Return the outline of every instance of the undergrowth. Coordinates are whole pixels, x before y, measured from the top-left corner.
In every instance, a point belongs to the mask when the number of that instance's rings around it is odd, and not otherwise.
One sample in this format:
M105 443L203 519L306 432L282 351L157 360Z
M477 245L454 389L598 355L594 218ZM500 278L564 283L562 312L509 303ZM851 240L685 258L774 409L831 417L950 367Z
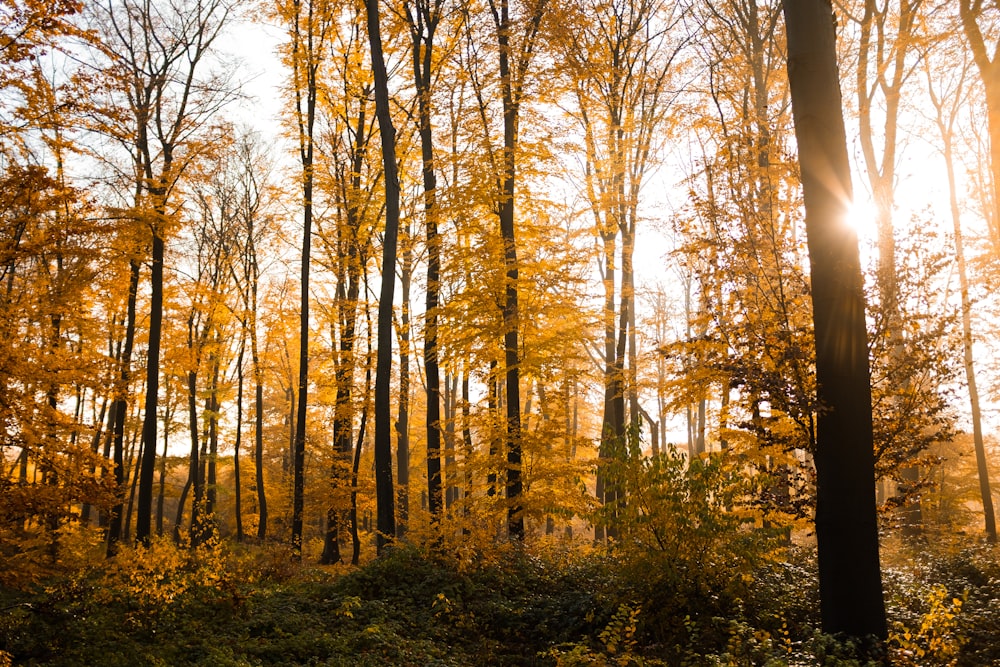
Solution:
M666 561L636 561L619 551L606 552L567 543L538 543L526 548L503 545L464 560L406 546L358 569L294 566L282 547L239 547L217 542L193 550L158 541L97 567L32 586L27 590L0 589L0 665L563 665L942 665L1000 665L1000 569L995 548L984 546L897 546L883 568L892 634L879 663L869 662L864 648L818 632L815 562L809 550L789 550L781 560L764 560L739 576L739 586L718 577L684 578Z

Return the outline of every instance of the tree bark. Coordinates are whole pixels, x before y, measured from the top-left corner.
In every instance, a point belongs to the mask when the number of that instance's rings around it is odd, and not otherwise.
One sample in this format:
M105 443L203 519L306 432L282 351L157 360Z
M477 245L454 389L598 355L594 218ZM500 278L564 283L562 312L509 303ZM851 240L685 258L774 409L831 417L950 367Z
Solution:
M131 382L131 360L134 344L136 325L136 305L140 266L139 260L132 258L129 262L129 275L125 338L120 360L114 400L109 418L112 423L112 445L117 504L111 509L109 521L106 553L109 558L117 553L117 546L122 537L126 475L124 463L124 426L128 408L129 386Z
M788 45L788 70L806 213L806 224L811 269L818 401L821 407L818 417L815 459L817 475L816 529L818 544L822 627L825 632L885 640L887 632L880 568L876 508L870 384L863 290L856 232L845 221L852 193L836 56L835 21L830 0L786 0L784 7Z
M375 101L380 133L385 181L386 202L385 211L386 220L383 244L382 274L377 327L377 353L375 399L375 430L374 457L376 484L377 524L376 544L379 555L395 535L394 485L392 479L392 461L390 388L392 361L392 314L395 284L395 271L399 223L399 191L398 168L395 152L395 134L389 103L388 80L383 53L379 17L378 0L366 0L367 21L375 86Z
M437 191L431 118L431 88L434 51L434 35L440 19L441 0L417 0L413 13L407 6L412 43L412 66L418 106L418 126L420 141L427 256L427 273L424 324L424 359L427 394L426 404L428 503L432 521L441 521L443 482L441 464L441 400L438 343L438 316L440 281L441 243L438 230L439 208L437 202Z

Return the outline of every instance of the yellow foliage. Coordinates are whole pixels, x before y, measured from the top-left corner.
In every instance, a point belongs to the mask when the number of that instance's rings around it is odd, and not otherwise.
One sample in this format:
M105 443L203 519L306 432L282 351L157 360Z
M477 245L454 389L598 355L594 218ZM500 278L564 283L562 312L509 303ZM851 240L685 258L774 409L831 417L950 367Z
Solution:
M923 615L918 628L910 628L899 622L895 623L889 638L889 643L892 648L894 664L901 666L925 667L934 666L950 667L957 664L961 649L968 639L959 632L959 617L964 599L949 596L947 589L942 584L934 585L927 597L928 611Z

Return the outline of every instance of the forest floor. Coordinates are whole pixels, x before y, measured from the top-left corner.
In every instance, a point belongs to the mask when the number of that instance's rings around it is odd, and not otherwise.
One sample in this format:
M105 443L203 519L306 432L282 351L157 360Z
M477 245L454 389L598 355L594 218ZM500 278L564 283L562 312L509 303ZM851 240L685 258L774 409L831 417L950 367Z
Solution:
M0 587L0 665L162 666L201 665L695 665L866 665L854 646L818 632L815 556L807 549L786 550L781 558L758 563L750 576L700 570L683 558L629 562L629 558L576 545L544 543L518 548L500 544L488 552L460 557L403 547L358 568L293 565L284 546L248 547L220 543L192 550L162 542L103 563L21 585ZM878 665L1000 665L1000 551L954 538L946 544L896 545L884 551L884 582L892 632L885 656Z

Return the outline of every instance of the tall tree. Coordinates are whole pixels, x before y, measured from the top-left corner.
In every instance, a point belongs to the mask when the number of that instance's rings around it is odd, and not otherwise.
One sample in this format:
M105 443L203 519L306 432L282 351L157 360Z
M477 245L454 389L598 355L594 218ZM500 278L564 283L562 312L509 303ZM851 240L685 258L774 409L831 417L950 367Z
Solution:
M235 173L234 184L237 190L236 214L241 230L236 239L237 249L232 269L234 281L240 291L242 302L241 320L249 342L254 391L254 444L253 448L255 501L258 515L256 539L261 542L266 538L268 523L268 508L264 474L264 368L261 357L259 327L259 296L262 274L260 251L274 235L273 218L269 210L276 195L271 182L273 167L257 134L247 133L238 136L235 145L235 158L232 162Z
M439 365L438 330L441 260L441 241L439 235L439 210L432 121L432 85L438 64L435 52L435 35L441 21L444 4L443 0L417 0L411 4L406 2L405 11L411 40L412 69L417 105L417 118L420 146L427 256L426 303L424 319L424 347L423 352L427 395L426 406L428 504L433 521L439 520L442 509L441 431L441 385Z
M996 522L983 433L982 416L973 350L972 301L964 243L955 164L955 126L960 117L960 111L969 98L968 83L969 62L967 58L962 58L960 67L955 67L956 62L940 63L932 68L933 57L929 57L923 63L927 81L927 89L935 112L934 119L941 141L941 153L945 163L949 194L949 207L953 225L953 240L959 280L962 333L963 361L969 398L980 493L984 511L984 526L987 540L994 544L997 540Z
M316 218L316 236L324 255L324 261L334 273L334 313L330 318L334 350L335 402L333 427L334 459L331 472L333 485L337 490L327 513L327 523L322 562L340 561L339 544L345 511L344 492L349 484L357 399L354 389L358 363L357 345L359 310L372 247L377 212L382 203L379 188L382 172L381 163L372 156L376 120L372 111L373 80L369 68L358 65L367 61L369 48L364 25L365 17L360 5L345 8L336 36L332 39L329 72L325 85L326 95L320 110L324 124L320 137L324 163L317 166L317 186L327 193L332 205L332 214Z
M783 4L786 25L788 70L805 206L811 273L816 356L817 396L820 406L815 457L817 481L816 529L818 544L821 616L824 631L885 640L887 629L880 568L876 507L871 402L864 300L856 232L847 223L846 216L852 197L836 52L835 21L829 0L802 0Z
M504 284L500 306L503 323L503 363L501 370L504 376L506 466L507 531L510 539L523 539L525 528L521 496L523 492L522 467L520 368L520 339L519 271L515 208L518 176L519 124L532 58L535 54L542 21L548 9L548 0L530 0L512 5L510 0L488 0L489 31L496 46L496 77L499 88L499 104L502 117L502 139L495 145L491 133L490 112L484 78L473 72L473 81L483 128L493 184L494 211L498 220L504 267ZM475 42L477 25L467 7L465 15L469 39ZM482 66L477 62L472 67Z
M335 27L331 3L326 0L279 0L277 10L280 18L287 27L289 42L286 46L285 61L291 72L291 86L294 97L293 112L301 174L302 202L302 236L300 260L300 311L298 377L296 391L297 404L294 425L294 435L291 458L293 478L291 532L291 540L294 557L301 560L304 504L306 429L309 375L309 344L310 322L309 309L311 248L314 205L314 165L315 129L321 70L326 54L328 39Z
M858 60L855 76L859 126L859 141L864 159L865 171L875 204L878 251L877 284L882 323L889 346L887 354L873 362L894 372L894 384L905 392L912 391L912 379L906 376L906 345L903 329L904 315L897 275L897 258L894 222L897 157L903 148L899 144L899 117L905 85L914 71L913 53L917 50L917 25L923 0L902 0L898 3L879 3L874 0L863 0L859 17L851 17L858 23ZM922 523L921 505L916 491L920 478L920 467L912 462L919 449L914 446L907 454L908 462L900 470L901 488L907 500L903 508L903 531L909 535L919 534ZM875 132L873 113L883 121ZM898 419L909 420L913 417L904 412ZM902 401L894 401L895 405L885 405L890 411Z
M382 283L380 293L377 326L377 353L375 391L375 430L374 457L376 481L377 527L376 545L379 553L395 536L394 488L392 479L392 461L390 383L391 379L393 338L392 322L399 223L399 188L398 165L396 158L396 138L390 106L388 79L382 45L378 0L366 0L367 22L375 87L376 114L379 122L386 198L382 262Z

